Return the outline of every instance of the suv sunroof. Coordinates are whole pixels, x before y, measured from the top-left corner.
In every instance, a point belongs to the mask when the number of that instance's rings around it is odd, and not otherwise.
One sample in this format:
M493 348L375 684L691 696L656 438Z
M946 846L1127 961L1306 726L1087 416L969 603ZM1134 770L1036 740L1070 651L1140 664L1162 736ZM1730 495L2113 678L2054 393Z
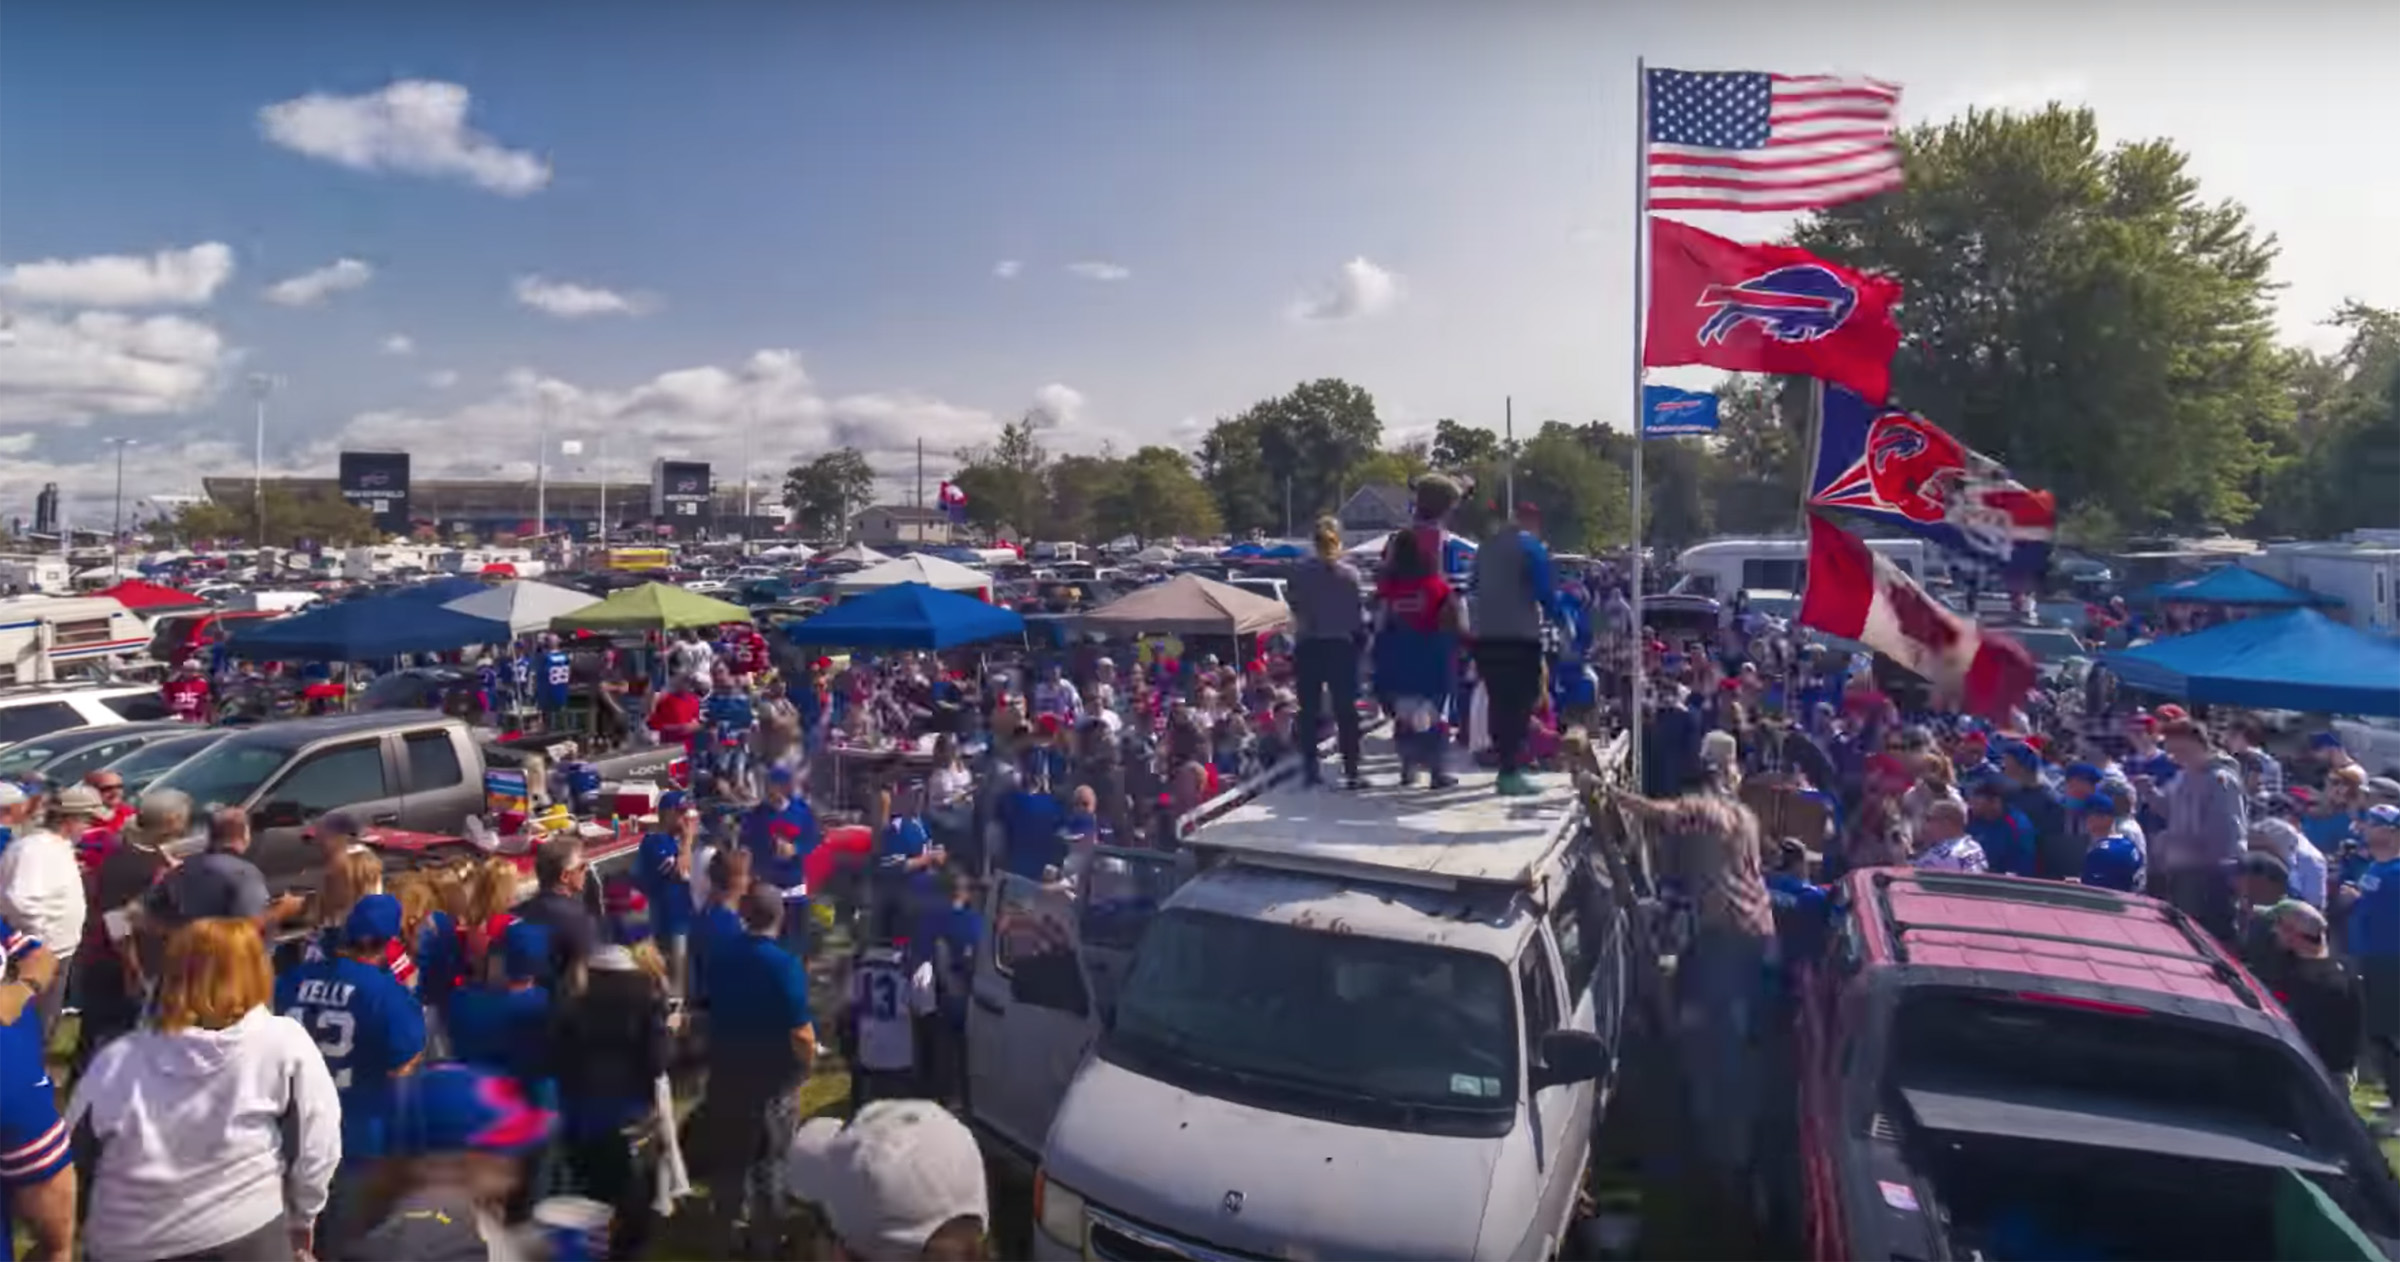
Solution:
M2130 905L2112 894L2057 882L2018 881L1998 881L1982 878L1967 878L1921 873L1910 878L1925 893L2005 902L2035 904L2122 915Z

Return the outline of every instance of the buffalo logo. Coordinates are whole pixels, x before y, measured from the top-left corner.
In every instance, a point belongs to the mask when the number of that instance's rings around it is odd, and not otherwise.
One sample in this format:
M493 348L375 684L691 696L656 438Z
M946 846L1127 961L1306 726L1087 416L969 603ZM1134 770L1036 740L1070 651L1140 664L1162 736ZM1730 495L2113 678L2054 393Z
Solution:
M701 482L699 478L685 477L677 480L673 489L679 494L695 494L701 491Z
M1236 1215L1241 1213L1244 1206L1244 1194L1238 1190L1228 1190L1224 1195L1221 1201L1221 1208L1225 1214Z
M1696 305L1714 310L1697 334L1701 345L1721 344L1739 329L1754 323L1763 336L1781 343L1805 343L1819 340L1839 331L1857 305L1857 290L1829 268L1815 263L1781 267L1737 284L1707 286Z
M1941 429L1910 413L1895 411L1883 413L1869 427L1864 457L1870 485L1883 506L1917 523L1939 523L1948 519L1954 495L1967 470L1968 453L1955 439Z
M361 472L357 477L357 485L361 488L377 488L389 486L393 480L393 476L390 472L382 470Z

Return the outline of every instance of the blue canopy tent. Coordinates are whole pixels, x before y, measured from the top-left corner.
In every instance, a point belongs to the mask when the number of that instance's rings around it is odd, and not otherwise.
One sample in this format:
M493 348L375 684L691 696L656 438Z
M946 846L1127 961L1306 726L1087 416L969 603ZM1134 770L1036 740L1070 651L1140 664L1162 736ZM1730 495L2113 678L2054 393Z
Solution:
M491 584L475 577L460 575L446 575L402 588L375 599L392 599L440 605L486 590Z
M512 636L506 621L476 617L450 610L407 594L323 605L288 618L259 623L236 634L224 647L230 657L245 659L344 662L380 660L415 653L448 651L475 645L507 642Z
M2340 600L2295 588L2266 575L2239 565L2227 565L2193 578L2158 584L2148 589L2144 595L2157 602L2230 606L2291 608L2339 604Z
M1023 636L1027 624L1020 614L966 595L939 590L921 583L904 583L873 590L784 629L793 644L851 648L939 650L987 640Z
M2355 630L2308 608L2228 623L2208 630L2102 654L2101 663L2127 685L2200 703L2345 714L2400 716L2400 641Z

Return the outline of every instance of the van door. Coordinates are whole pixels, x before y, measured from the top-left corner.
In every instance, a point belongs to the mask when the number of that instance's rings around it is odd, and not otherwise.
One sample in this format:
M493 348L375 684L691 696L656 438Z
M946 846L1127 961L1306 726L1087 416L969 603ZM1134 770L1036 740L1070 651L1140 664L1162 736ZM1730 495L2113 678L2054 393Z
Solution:
M1078 934L1084 969L1103 1025L1113 1016L1115 1002L1142 934L1169 896L1182 884L1192 870L1183 856L1146 849L1096 847L1080 880L1077 894Z
M1099 1028L1082 964L1073 901L1064 889L1003 872L993 877L984 948L977 953L967 1028L968 1098L975 1119L1007 1143L1037 1158L1067 1087Z
M1594 1084L1587 1081L1549 1086L1529 1095L1528 1122L1533 1126L1541 1181L1539 1222L1545 1234L1543 1257L1557 1247L1582 1186L1591 1140L1591 1112ZM1558 966L1548 933L1538 933L1527 944L1517 966L1528 1074L1527 1083L1542 1037L1553 1030L1570 1027Z
M274 888L316 884L320 862L315 846L302 838L306 822L338 809L353 814L362 826L396 826L403 800L388 763L383 735L326 745L306 752L280 772L258 795L254 809L254 847L251 854ZM277 821L271 826L255 827L257 817Z

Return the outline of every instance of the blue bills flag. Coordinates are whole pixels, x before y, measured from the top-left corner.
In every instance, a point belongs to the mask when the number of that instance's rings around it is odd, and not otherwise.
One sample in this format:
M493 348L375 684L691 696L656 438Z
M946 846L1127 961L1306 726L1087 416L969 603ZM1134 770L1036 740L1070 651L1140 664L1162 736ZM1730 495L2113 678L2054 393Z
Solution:
M1645 437L1711 434L1718 429L1718 398L1714 393L1689 391L1661 385L1644 385L1644 402L1643 433Z
M2056 523L2053 496L2018 483L1999 463L1968 447L1922 416L1871 402L1852 391L1830 383L1824 389L1819 448L1808 503L1816 507L1845 510L1928 540L1944 550L2014 575L2037 576L2046 568Z

